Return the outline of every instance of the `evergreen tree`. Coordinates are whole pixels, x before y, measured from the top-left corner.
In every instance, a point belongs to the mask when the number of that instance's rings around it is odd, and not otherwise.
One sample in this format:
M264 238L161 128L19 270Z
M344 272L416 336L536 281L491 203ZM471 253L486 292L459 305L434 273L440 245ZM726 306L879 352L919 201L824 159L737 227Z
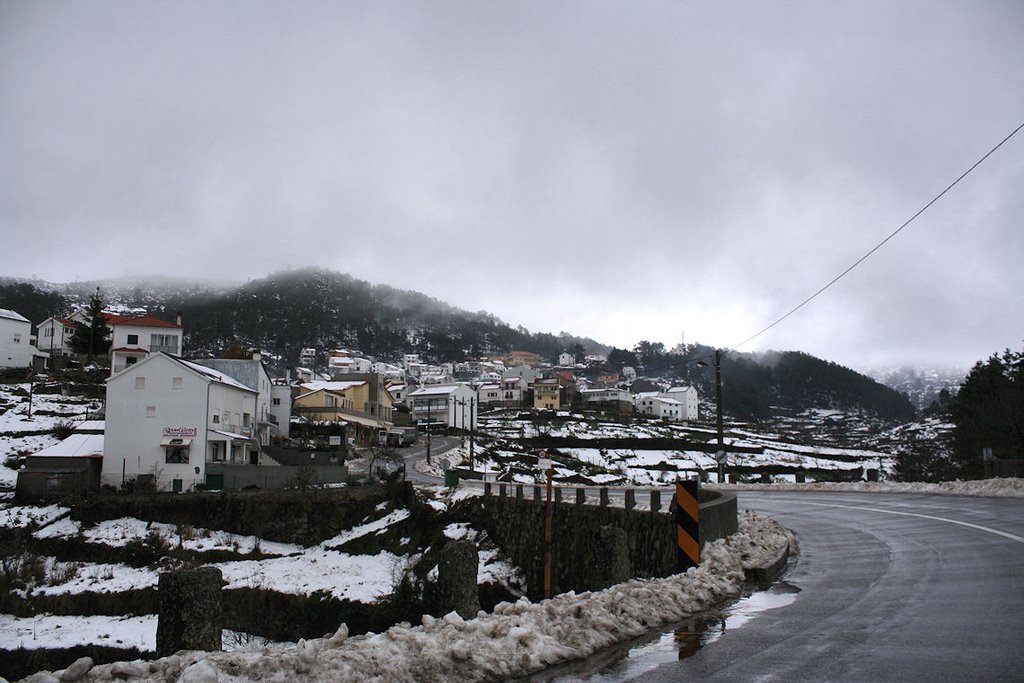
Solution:
M1007 349L1002 355L994 354L986 361L977 363L966 378L952 404L952 417L955 427L953 442L953 454L965 477L976 478L983 476L982 448L991 448L996 458L1024 458L1024 352L1014 352Z
M71 349L76 353L88 355L89 363L93 360L94 356L107 353L111 347L110 331L103 313L103 302L98 288L96 293L91 296L87 310L88 322L76 322L74 331L69 341Z

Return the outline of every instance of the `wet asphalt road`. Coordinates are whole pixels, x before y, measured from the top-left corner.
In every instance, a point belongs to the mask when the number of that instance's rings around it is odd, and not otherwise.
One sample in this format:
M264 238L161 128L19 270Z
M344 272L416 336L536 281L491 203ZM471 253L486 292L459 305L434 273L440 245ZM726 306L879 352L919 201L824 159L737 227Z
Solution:
M406 479L419 484L434 484L443 483L443 478L424 474L417 471L414 466L415 461L426 459L427 441L426 436L420 436L415 444L400 450L406 466ZM460 444L460 439L455 437L431 435L431 458L437 457Z
M783 577L799 593L777 608L764 610L738 628L730 629L685 658L649 666L634 660L607 667L590 680L683 681L1023 681L1024 665L1019 649L1024 628L1024 499L901 494L756 492L738 492L740 506L770 515L797 533L801 553Z

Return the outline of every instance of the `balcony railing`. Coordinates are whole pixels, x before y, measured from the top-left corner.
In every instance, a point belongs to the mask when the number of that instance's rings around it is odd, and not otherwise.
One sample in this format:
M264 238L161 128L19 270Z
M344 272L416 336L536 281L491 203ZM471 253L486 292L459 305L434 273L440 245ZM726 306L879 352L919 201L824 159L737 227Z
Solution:
M162 352L167 354L176 355L178 354L178 348L177 344L169 345L151 344L149 347L150 352Z

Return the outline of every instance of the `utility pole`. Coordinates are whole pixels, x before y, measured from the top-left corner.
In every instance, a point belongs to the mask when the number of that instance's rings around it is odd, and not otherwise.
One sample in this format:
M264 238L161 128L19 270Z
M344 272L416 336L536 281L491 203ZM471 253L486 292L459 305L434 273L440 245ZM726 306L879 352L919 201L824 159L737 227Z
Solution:
M474 471L474 456L475 434L475 399L471 398L470 401L470 446L469 450L470 470Z
M426 430L427 434L426 457L428 464L432 464L431 457L431 407L432 399L427 398L427 421Z
M717 450L716 457L718 460L718 476L719 484L723 482L725 475L725 453L723 427L722 396L721 381L721 352L716 348L715 355L716 406L716 412Z

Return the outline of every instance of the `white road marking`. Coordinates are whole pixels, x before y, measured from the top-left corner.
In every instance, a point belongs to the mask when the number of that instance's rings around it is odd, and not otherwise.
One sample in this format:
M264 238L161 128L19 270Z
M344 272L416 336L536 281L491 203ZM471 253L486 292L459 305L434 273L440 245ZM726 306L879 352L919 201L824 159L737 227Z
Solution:
M871 511L888 514L915 517L954 524L1001 536L1020 543L1024 543L1024 537L988 527L962 521L942 517L918 513L903 512L869 507L819 503L803 501L794 501L790 499L786 502L824 507L852 509Z

